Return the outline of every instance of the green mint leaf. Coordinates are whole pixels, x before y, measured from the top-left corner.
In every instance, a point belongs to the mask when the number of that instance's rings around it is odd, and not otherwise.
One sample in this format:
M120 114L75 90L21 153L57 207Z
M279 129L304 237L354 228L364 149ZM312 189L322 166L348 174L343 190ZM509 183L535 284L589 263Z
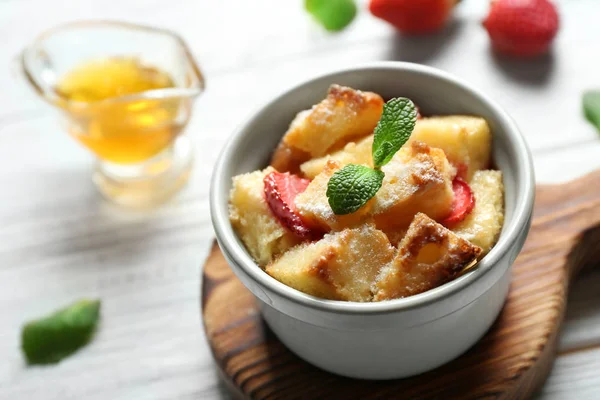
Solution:
M343 29L351 23L357 14L357 8L354 0L305 0L305 8L327 31L339 31Z
M83 299L48 316L27 323L22 330L22 348L28 364L51 364L56 363L75 352L90 341L96 328L100 312L100 301Z
M362 165L349 164L333 174L328 183L326 194L329 203L333 211L337 215L343 215L352 213L358 210L374 196L381 187L384 176L382 171L373 169Z
M600 133L600 90L592 90L584 93L583 98L583 107L585 116L597 129Z
M388 163L394 155L408 140L414 129L417 117L417 112L415 106L412 101L406 98L393 98L387 102L384 106L382 115L374 131L374 139L372 149L374 167L378 168Z

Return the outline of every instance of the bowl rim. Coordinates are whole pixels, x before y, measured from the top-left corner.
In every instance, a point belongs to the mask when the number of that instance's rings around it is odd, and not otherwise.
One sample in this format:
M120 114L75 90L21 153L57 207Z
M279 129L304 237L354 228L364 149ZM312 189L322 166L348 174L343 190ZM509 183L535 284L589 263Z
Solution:
M521 233L528 228L533 208L535 189L533 158L524 138L513 119L494 101L480 91L461 79L439 69L414 63L391 61L380 61L360 64L351 67L334 69L304 80L281 92L270 100L256 108L236 129L229 137L219 155L213 171L209 194L211 218L218 242L226 257L236 263L241 271L261 287L299 305L322 311L347 314L378 314L410 310L437 302L462 290L479 280L493 269L518 240ZM515 179L523 189L516 194L518 198L510 225L506 226L492 250L479 262L479 266L452 281L431 290L410 297L377 302L356 302L322 299L302 292L278 281L260 268L243 247L238 240L229 220L228 207L221 207L222 202L228 203L228 199L222 197L223 187L231 178L223 175L223 173L237 144L244 136L246 129L259 119L264 110L272 106L290 93L321 80L334 77L339 74L352 72L359 73L379 69L387 69L408 71L425 75L448 82L473 95L490 109L506 128L506 136L516 150L514 155L523 167Z

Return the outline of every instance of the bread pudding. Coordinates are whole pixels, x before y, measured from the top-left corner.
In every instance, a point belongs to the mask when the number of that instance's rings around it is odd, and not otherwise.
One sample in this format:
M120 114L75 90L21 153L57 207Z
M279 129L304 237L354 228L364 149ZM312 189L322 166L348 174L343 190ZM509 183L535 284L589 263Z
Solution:
M416 295L449 282L477 265L478 260L490 251L499 238L504 218L502 172L490 168L492 133L485 119L468 115L423 116L407 98L400 102L384 101L380 95L332 84L324 100L296 116L273 153L270 165L263 169L234 177L229 201L230 219L233 227L250 255L265 272L286 285L310 295L328 299L359 302L382 301Z

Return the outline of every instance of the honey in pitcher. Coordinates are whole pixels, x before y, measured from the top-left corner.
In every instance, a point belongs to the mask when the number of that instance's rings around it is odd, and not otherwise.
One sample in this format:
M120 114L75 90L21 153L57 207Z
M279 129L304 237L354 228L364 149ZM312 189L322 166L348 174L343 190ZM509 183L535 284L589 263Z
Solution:
M145 65L133 57L113 57L84 63L67 72L60 80L55 89L60 96L69 101L67 110L70 115L69 131L73 136L105 161L121 164L138 163L149 159L168 147L183 128L182 122L178 122L181 103L181 98L154 99L150 98L145 99L134 95L151 90L170 88L175 86L172 78L166 73L152 66Z

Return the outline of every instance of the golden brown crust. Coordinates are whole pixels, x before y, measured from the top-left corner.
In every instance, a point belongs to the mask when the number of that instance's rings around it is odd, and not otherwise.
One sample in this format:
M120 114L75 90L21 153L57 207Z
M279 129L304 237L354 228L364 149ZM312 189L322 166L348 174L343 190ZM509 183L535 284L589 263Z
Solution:
M504 220L504 188L502 175L502 171L488 170L475 171L475 173L469 184L475 197L475 207L469 215L462 221L452 227L452 230L459 236L482 248L484 254L488 253L495 244L500 234Z
M358 227L326 235L323 239L313 243L306 243L291 249L266 267L266 272L274 278L291 287L311 295L329 299L364 302L372 299L371 288L381 268L391 262L396 251L391 245L383 232L376 230L373 224L365 224Z
M310 154L296 148L290 146L283 141L280 141L272 156L270 163L270 166L281 172L288 172L296 174L300 173L300 165L311 159Z
M399 244L406 234L408 230L402 229L393 229L395 230L388 231L384 231L390 242L394 247L398 247Z
M416 124L408 143L415 141L422 141L433 147L442 149L446 154L448 160L456 166L460 166L464 176L467 181L471 179L475 171L488 167L491 153L491 132L485 118L462 115L454 115L452 116L437 116L420 119Z
M326 194L328 183L332 175L341 168L340 164L333 160L328 160L324 169L319 175L314 178L305 191L297 196L295 202L298 211L303 218L311 225L325 232L332 230L340 230L358 225L370 218L369 213L373 204L373 200L368 201L365 205L355 212L347 215L335 215L330 206Z
M371 92L365 92L348 87L334 84L330 86L328 93L328 98L338 103L343 102L348 107L358 112L359 111L364 110L372 106L376 107L383 106L383 99L378 94Z
M347 87L332 85L325 99L311 109L300 112L292 122L282 141L286 145L281 145L274 155L272 164L275 168L297 164L298 160L287 160L296 156L290 149L309 154L302 162L315 157L320 157L343 147L346 143L371 134L378 122L382 112L384 101L378 94L370 92L364 92Z
M373 289L375 301L406 297L427 291L450 281L460 274L463 269L471 264L481 253L481 249L456 235L424 214L420 213L415 216L406 235L400 243L398 252L391 264L383 269Z
M232 187L229 200L229 213L231 223L250 254L259 265L264 268L270 262L282 253L299 243L299 238L294 235L275 218L264 198L264 177L274 170L269 167L264 170L236 176L232 180Z
M313 263L308 269L308 273L316 277L327 284L332 287L332 291L337 292L336 288L334 284L334 279L329 268L330 268L330 263L338 256L341 249L339 242L348 236L347 232L340 232L338 238L338 242L333 242Z
M333 244L323 251L323 252L307 269L307 273L315 277L320 280L324 283L331 288L331 293L336 293L336 289L334 284L333 279L328 269L329 264L333 261L339 251L339 249ZM339 296L334 296L335 298L339 298Z
M342 166L352 163L355 164L360 164L372 167L372 145L374 136L371 134L355 142L351 142L346 144L343 149L337 151L326 156L312 159L303 163L300 167L300 169L307 178L312 179L322 172L329 160L333 160L337 162Z
M421 142L414 142L408 147L402 148L390 162L381 169L385 175L382 187L375 197L375 201L372 212L378 228L386 232L407 228L417 213L422 212L437 220L446 217L450 211L453 197L452 181L455 171L448 162L442 150L430 147L426 144Z
M417 154L419 153L426 154L430 154L431 152L431 147L427 144L425 142L419 141L414 141L410 144L410 148L413 154Z
M314 243L306 243L298 245L282 255L266 266L265 271L270 275L288 286L304 292L308 294L327 299L343 300L337 291L332 278L328 275L327 270L330 264L334 263L339 251L333 238L327 236L323 239Z

